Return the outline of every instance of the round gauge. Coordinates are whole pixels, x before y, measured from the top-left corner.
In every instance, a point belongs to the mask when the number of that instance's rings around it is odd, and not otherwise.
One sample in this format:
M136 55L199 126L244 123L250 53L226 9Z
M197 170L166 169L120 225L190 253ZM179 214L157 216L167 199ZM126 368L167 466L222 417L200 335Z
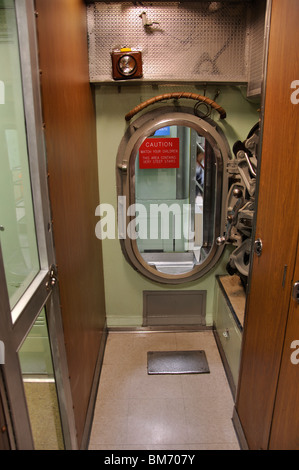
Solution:
M137 63L135 59L135 58L130 55L124 55L119 59L118 64L118 66L120 73L127 76L132 75L135 71L137 67Z

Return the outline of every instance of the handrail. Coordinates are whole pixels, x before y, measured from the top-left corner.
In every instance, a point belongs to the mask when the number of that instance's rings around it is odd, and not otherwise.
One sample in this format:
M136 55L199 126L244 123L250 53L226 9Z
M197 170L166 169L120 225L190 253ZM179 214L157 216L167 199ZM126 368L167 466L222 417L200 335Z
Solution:
M192 99L198 101L206 103L216 110L220 114L220 118L223 119L226 117L226 112L223 108L210 98L200 95L194 93L184 92L174 92L172 93L168 93L164 94L151 98L144 102L138 105L125 115L125 120L128 121L134 116L142 110L151 105L157 102L166 100L170 99L174 99L178 100L182 98L188 99Z

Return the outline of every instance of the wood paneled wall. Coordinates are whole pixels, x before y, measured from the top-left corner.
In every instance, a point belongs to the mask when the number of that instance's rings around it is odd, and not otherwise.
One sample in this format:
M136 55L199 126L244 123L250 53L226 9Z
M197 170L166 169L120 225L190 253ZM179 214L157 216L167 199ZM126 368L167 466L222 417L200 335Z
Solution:
M88 58L85 3L81 0L36 0L37 24L41 78L43 114L49 177L50 198L52 207L53 229L58 268L58 273L64 332L79 447L82 439L95 368L105 324L105 308L101 245L95 234L95 209L99 202L95 113L88 73Z
M299 223L298 215L299 163L298 131L299 127L299 104L295 105L291 101L291 94L295 91L290 87L293 81L299 78L298 57L298 32L299 4L298 0L273 0L272 5L264 116L263 137L259 184L256 230L255 238L262 238L263 249L261 257L254 256L253 262L250 291L247 304L239 384L236 405L237 412L250 449L268 449L276 393L286 329L296 255ZM294 413L298 414L299 410L294 409ZM294 330L294 339L298 339ZM299 386L294 381L294 388ZM299 432L294 429L288 432Z

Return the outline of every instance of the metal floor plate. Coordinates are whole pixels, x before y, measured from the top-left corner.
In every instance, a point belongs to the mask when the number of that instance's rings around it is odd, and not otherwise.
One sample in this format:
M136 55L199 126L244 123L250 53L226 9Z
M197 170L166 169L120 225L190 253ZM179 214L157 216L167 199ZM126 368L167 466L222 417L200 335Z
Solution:
M147 354L147 369L149 375L160 374L195 374L210 373L208 364L204 350L193 350L191 351L149 351Z

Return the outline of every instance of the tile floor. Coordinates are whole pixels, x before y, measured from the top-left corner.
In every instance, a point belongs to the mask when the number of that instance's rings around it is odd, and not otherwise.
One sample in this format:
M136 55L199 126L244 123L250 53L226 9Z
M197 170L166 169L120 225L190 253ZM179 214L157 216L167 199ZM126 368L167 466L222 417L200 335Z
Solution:
M122 450L127 449L142 450L238 450L239 446L232 422L233 400L212 331L198 332L111 332L108 336L98 391L89 446L89 450ZM210 370L210 374L147 375L147 350L190 350L202 348L205 352Z

